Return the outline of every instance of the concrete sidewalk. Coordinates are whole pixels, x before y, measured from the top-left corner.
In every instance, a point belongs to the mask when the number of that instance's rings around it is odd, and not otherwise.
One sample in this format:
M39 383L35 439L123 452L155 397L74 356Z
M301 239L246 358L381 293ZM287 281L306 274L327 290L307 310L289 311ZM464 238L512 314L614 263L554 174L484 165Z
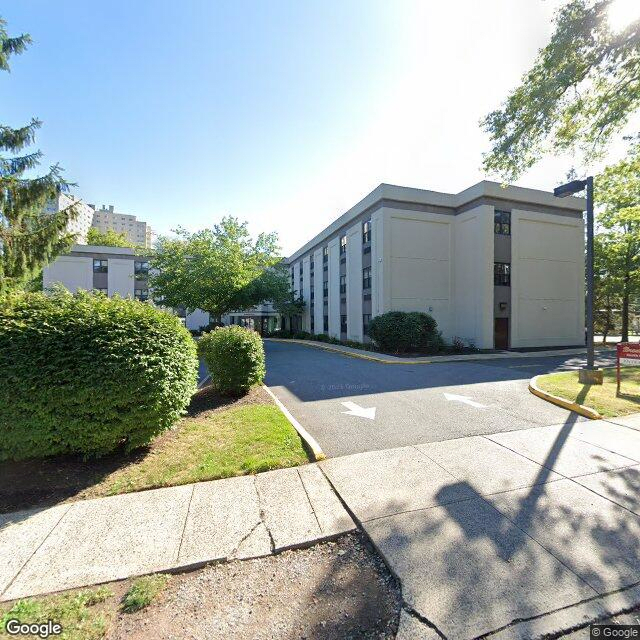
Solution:
M538 638L584 625L591 620L618 613L640 603L640 424L637 418L620 419L627 425L604 421L576 422L574 415L565 424L358 454L324 461L319 465L402 584L405 611L400 638L446 638L462 640L490 634L492 638Z
M167 571L199 565L212 561L263 556L285 549L307 545L354 529L354 524L316 464L268 472L261 474L121 495L61 505L46 509L0 515L0 600L8 600L120 579L157 571Z
M0 601L120 579L140 574L197 566L215 560L256 557L330 538L353 529L355 524L330 486L334 488L402 584L403 606L398 636L401 640L470 639L489 634L491 638L539 638L562 633L640 605L640 416L579 423L574 414L562 424L351 455L292 469L86 501L0 516Z

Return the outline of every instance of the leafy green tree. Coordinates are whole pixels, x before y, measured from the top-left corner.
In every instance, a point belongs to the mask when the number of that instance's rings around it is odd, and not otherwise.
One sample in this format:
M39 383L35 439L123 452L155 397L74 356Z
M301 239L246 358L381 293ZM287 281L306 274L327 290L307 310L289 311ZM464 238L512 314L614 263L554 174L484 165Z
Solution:
M134 248L136 245L129 240L125 232L117 232L111 229L103 232L92 226L87 233L87 244L99 246L124 247Z
M606 343L608 335L615 330L617 318L621 305L620 289L618 280L614 276L617 270L616 266L615 253L610 246L615 240L607 233L598 233L594 239L594 317L595 331L603 335L603 343Z
M212 229L206 229L193 233L181 228L175 231L177 238L161 237L150 261L150 283L155 301L173 307L183 307L189 312L199 308L207 312L217 320L230 311L246 309L271 300L281 292L287 276L285 271L277 266L280 262L277 234L260 234L254 242L251 238L246 223L240 223L235 217L226 217Z
M488 114L481 124L491 139L491 151L484 156L483 166L487 172L500 174L507 180L514 180L546 153L579 150L587 161L599 157L614 134L618 133L640 106L640 19L619 32L613 32L608 25L607 11L614 0L572 0L556 12L554 32L548 45L540 51L534 65L524 76L520 84L509 96L501 108Z
M628 340L629 330L630 302L640 294L640 142L635 142L627 158L607 168L595 181L595 200L600 208L598 212L598 224L602 230L599 244L606 249L606 257L603 262L606 267L606 282L601 284L607 290L612 290L618 293L620 301L622 341Z
M17 156L34 142L36 130L42 125L39 120L33 118L28 125L16 129L0 124L0 292L21 287L38 276L44 266L58 255L69 249L75 239L74 235L67 232L68 223L78 215L74 204L55 213L45 213L45 205L71 186L62 178L60 165L53 165L46 174L35 178L27 177L27 173L39 165L42 155L40 151L27 152ZM9 71L9 60L12 55L22 54L31 40L27 33L16 37L8 37L5 20L0 19L0 70Z

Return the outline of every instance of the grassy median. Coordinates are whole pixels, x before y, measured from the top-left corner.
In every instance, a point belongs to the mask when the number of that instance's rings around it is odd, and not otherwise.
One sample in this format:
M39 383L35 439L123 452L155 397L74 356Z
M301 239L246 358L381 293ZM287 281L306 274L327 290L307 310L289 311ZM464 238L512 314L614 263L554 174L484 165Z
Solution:
M138 462L112 474L93 488L92 494L110 495L157 487L163 487L236 476L303 464L308 460L298 435L278 408L272 404L252 404L228 409L203 417L186 420L170 443Z
M640 411L640 368L636 367L621 368L621 385L620 394L617 394L616 375L616 369L604 369L604 385L583 385L578 380L578 371L571 371L544 375L537 378L537 386L543 391L592 408L605 417L613 417L626 415Z
M264 390L258 386L241 399L231 399L220 396L209 387L197 393L192 400L188 415L173 428L157 438L147 447L128 454L118 452L102 458L85 460L78 457L60 456L38 460L0 463L0 477L7 478L0 488L0 510L4 512L71 501L229 477L300 465L309 461L298 434Z

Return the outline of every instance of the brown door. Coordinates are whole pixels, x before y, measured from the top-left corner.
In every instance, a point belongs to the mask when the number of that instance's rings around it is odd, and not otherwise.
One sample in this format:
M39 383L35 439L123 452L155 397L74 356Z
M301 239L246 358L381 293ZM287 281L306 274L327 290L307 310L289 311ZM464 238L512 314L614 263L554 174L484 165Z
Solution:
M495 349L509 349L509 318L495 318L494 333L494 341Z

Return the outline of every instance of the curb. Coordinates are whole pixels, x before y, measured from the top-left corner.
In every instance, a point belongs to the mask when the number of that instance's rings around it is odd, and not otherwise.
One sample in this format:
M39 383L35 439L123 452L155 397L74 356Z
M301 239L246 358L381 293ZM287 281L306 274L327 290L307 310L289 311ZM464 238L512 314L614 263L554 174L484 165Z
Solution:
M384 364L393 365L399 364L404 365L409 364L418 365L434 364L429 360L402 360L400 359L391 361L378 357L357 352L345 351L343 349L337 348L329 344L318 344L304 340L292 339L264 338L268 341L283 343L291 343L298 344L312 348L337 353L349 357L372 361Z
M278 407L292 425L313 455L313 460L315 462L326 459L326 456L317 442L293 416L283 404L266 385L262 385L263 389L270 395Z
M468 362L474 362L488 360L502 360L532 358L554 357L564 355L574 355L583 353L584 349L574 349L534 352L499 352L488 354L468 354L445 356L433 356L429 359L418 359L422 358L429 358L429 356L421 356L409 359L404 359L399 356L388 356L395 359L390 360L357 350L351 351L346 351L339 346L305 340L296 339L264 338L265 341L281 343L291 343L340 354L344 356L366 360L388 365L427 365L445 363Z
M540 398L546 401L579 414L585 417L595 420L603 419L603 416L594 409L590 407L573 402L561 397L555 396L540 389L537 385L537 379L541 376L536 376L530 380L528 387L530 392Z

